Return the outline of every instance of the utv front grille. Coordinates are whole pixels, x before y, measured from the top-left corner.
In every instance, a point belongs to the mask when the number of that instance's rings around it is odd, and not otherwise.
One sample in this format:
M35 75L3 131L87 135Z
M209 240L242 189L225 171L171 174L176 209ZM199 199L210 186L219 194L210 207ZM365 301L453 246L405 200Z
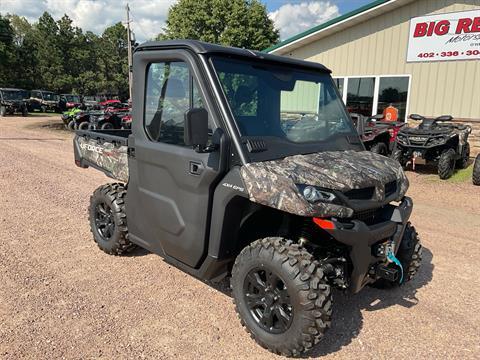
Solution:
M358 220L363 222L367 224L368 225L372 225L379 222L382 218L382 214L383 208L378 208L376 209L372 209L361 211L355 212L351 219L354 220Z
M345 192L344 194L348 199L353 200L368 200L372 199L375 189L374 187L366 187L368 188L353 189Z
M395 181L394 181L387 183L385 186L385 197L388 197L395 193L397 190L397 182Z

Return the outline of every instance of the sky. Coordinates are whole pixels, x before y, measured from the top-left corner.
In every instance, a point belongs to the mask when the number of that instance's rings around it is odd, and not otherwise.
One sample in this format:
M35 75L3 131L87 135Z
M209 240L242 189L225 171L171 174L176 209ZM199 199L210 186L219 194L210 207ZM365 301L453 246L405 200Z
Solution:
M48 11L55 19L59 19L63 14L67 13L76 26L101 34L105 28L119 21L125 21L125 0L0 0L0 14L11 13L26 17L29 21L34 22L44 11ZM279 30L281 39L285 39L321 23L371 2L373 0L261 0L266 4L269 15ZM132 22L132 28L139 43L153 38L164 28L168 8L178 0L129 0Z

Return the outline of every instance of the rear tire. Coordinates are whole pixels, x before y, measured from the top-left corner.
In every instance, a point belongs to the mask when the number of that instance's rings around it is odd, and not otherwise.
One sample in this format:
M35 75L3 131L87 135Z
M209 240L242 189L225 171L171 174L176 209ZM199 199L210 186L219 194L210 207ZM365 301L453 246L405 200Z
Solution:
M472 181L474 185L480 186L480 154L478 154L474 162L473 170Z
M47 111L47 110L46 106L41 106L41 108L40 109L42 113L46 113Z
M468 142L465 147L465 149L462 155L462 158L456 162L456 167L460 169L464 169L467 168L469 160L470 154L470 146Z
M7 110L6 112L6 107L4 106L0 106L0 117L2 117L6 116Z
M455 151L452 149L448 149L443 152L440 156L440 158L438 164L438 174L440 178L440 179L444 180L450 178L453 174L455 167Z
M393 282L381 278L371 285L374 287L387 289L402 285L411 280L417 273L421 265L423 248L422 247L420 239L414 227L409 221L406 225L400 246L397 252L396 256L402 265L404 273L403 274L403 281L400 285L399 281Z
M26 106L22 108L22 116L24 117L28 116L28 110Z
M103 123L101 126L101 129L104 130L112 129L114 128L113 124L106 122L107 123Z
M89 126L89 122L83 121L85 122L80 123L78 126L78 130L88 130Z
M251 335L253 339L263 347L275 353L289 356L298 355L310 349L321 340L324 334L330 326L332 309L332 296L330 287L317 261L313 259L312 255L299 245L283 238L265 238L256 241L245 247L237 257L232 270L231 286L236 310L242 324Z
M89 221L94 240L100 249L108 254L115 255L122 255L134 249L135 245L128 240L128 231L125 210L125 199L127 192L124 184L117 183L103 185L96 189L90 199L89 214Z
M385 143L380 142L375 144L370 148L370 150L371 152L379 154L385 156L387 156L387 147Z

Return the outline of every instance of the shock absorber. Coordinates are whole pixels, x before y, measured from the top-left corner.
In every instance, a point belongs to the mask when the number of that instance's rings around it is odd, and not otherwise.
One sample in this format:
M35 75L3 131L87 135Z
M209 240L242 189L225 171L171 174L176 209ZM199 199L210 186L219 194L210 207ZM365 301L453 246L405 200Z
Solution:
M313 237L313 229L312 222L308 220L310 219L305 218L302 222L299 232L298 243L303 246L310 242Z

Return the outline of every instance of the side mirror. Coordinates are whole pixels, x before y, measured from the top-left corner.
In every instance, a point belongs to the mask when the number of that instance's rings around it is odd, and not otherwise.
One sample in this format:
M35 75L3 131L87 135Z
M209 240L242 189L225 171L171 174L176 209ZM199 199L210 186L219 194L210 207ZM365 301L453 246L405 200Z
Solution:
M184 141L185 145L203 148L206 147L208 140L208 112L203 108L193 108L188 110L185 114L184 127Z

